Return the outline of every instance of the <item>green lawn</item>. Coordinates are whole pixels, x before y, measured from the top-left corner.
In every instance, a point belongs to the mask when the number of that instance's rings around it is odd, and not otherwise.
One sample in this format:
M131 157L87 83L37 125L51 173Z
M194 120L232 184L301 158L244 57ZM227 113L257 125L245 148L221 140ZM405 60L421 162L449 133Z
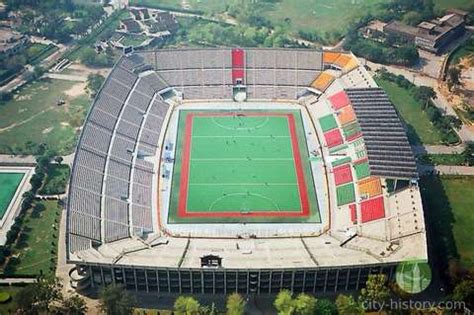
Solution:
M320 33L338 31L344 33L350 23L356 20L369 12L376 12L379 4L384 2L384 0L354 0L350 1L346 0L284 0L276 2L275 6L264 15L271 20L276 25L285 23L285 19L290 19L290 28L294 31L302 30L307 31L316 31Z
M52 45L48 45L37 43L33 43L27 48L25 52L29 63L34 64L32 65L37 64L58 50L57 46Z
M121 45L122 44L125 46L138 46L144 42L147 38L147 36L141 35L136 36L130 35L129 36L125 36L121 41Z
M304 136L301 118L299 112L280 112L276 115L262 112L243 112L243 116L219 116L219 113L206 113L211 116L199 116L199 112L190 120L192 113L185 111L180 113L179 146L173 182L173 198L169 221L190 222L190 217L180 217L176 215L179 207L178 201L183 195L180 189L183 166L189 161L188 177L186 181L187 191L185 211L194 217L193 222L230 222L246 220L253 222L320 222L320 220ZM289 125L290 119L295 119L295 132L299 133L296 139L300 152L298 157L302 163L301 177L298 176ZM300 190L299 179L305 181L309 216L296 217L274 212L300 213L304 207L300 199ZM187 126L192 126L188 151L183 137ZM184 152L191 152L189 160L184 159Z
M462 265L469 267L474 266L474 233L471 232L474 225L474 198L474 177L470 176L443 176L439 178L435 177L426 177L422 179L421 183L425 214L427 217L427 223L434 238L432 243L436 248L438 254L448 259L458 257Z
M377 4L384 2L386 0L354 0L350 1L346 0L282 0L263 2L265 7L263 16L268 19L275 25L282 25L289 28L296 33L299 30L323 32L341 31L345 31L350 22L359 18L368 12L373 12L377 10ZM227 5L234 2L231 0L189 0L190 10L201 11L207 14L213 14L225 12ZM130 5L147 5L151 7L173 8L182 9L181 0L166 0L158 2L153 0L131 0Z
M73 97L64 93L82 83L61 80L41 79L25 86L15 93L12 100L5 102L0 102L0 143L0 153L8 153L12 152L23 153L31 153L26 144L30 142L37 143L45 142L51 149L57 150L59 154L67 154L72 152L75 145L77 128L81 126L90 103L88 96L83 92L81 86L78 90L85 94ZM63 98L67 103L58 107L57 101Z
M36 203L34 208L29 210L26 214L22 226L23 229L18 241L12 249L13 255L18 257L12 263L8 264L4 271L7 275L11 274L17 276L21 275L26 276L45 274L54 274L56 264L57 250L57 243L59 231L58 229L60 220L61 208L56 201L42 201Z
M404 120L408 128L408 136L411 144L442 144L442 135L440 131L433 126L425 112L423 113L421 104L410 94L408 90L400 87L395 83L380 79L376 79L377 84L386 91L390 99Z
M6 211L25 173L8 173L0 172L0 219L2 218Z
M42 187L38 193L48 195L58 194L62 194L66 191L66 187L68 182L70 173L70 169L68 165L51 164L48 171L45 181Z
M350 23L365 15L370 12L375 13L381 10L379 4L388 2L388 0L282 0L278 1L262 1L259 3L264 5L263 16L268 19L275 25L282 25L287 27L295 33L300 30L309 31L315 31L321 34L336 31L344 33ZM189 10L200 11L206 14L215 14L224 12L229 4L233 3L235 0L188 0ZM131 0L129 5L144 5L144 6L183 10L182 4L182 0L164 0L160 1L152 0ZM467 0L433 0L437 9L457 8L466 9L471 5L471 1Z
M425 154L418 157L418 161L419 161L424 164L433 165L463 165L465 164L464 157L460 154Z
M441 10L443 10L451 8L456 8L461 9L468 10L473 8L472 1L470 0L434 0L435 8Z
M19 286L0 286L0 292L4 292L8 293L11 297L10 301L7 303L0 303L0 314L15 314L17 310L17 305L15 301L15 295L23 288Z

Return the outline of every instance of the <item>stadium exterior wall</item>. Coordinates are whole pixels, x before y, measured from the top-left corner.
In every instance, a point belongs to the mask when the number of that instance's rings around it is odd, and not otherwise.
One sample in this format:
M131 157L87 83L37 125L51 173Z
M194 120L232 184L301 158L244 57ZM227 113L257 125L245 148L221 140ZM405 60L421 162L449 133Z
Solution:
M124 286L127 290L151 294L230 294L236 292L243 294L274 294L283 289L288 289L294 292L325 293L358 290L364 286L369 274L385 274L391 281L395 275L396 263L382 264L338 267L281 269L240 269L210 268L193 269L185 268L158 268L112 265L77 265L77 270L83 278L77 287L81 289L96 289L113 283Z

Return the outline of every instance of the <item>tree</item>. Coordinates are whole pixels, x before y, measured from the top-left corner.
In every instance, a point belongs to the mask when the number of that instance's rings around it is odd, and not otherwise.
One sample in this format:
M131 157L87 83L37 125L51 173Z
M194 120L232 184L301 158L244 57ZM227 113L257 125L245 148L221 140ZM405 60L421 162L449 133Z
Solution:
M37 283L32 284L25 287L21 290L18 293L15 297L18 307L21 312L30 314L45 313L50 313L52 309L52 304L62 301L61 286L57 278L40 278Z
M463 280L457 284L454 288L451 298L456 301L463 301L467 304L466 306L471 309L474 305L474 280L466 279L468 280Z
M474 164L474 143L472 142L468 143L467 143L465 148L462 154L464 159L465 164L468 166L473 166Z
M177 315L196 315L200 314L201 306L199 302L195 299L193 297L179 296L176 300L174 304L174 309Z
M455 67L450 67L448 71L448 85L450 92L452 87L456 87L460 85L461 84L460 79L461 71L459 68Z
M288 290L283 290L278 293L278 294L274 302L274 305L280 315L286 315L293 314L294 312L294 308L292 295L290 291Z
M246 302L242 297L241 295L237 293L232 293L227 299L226 308L227 312L225 312L229 315L243 315L245 310Z
M97 54L95 50L90 47L86 47L83 51L80 57L81 62L86 65L88 66L95 67L108 67L112 65L113 63L113 59L107 54Z
M64 299L61 306L59 310L62 314L73 315L78 315L87 314L87 309L86 302L80 296L76 295L73 295L68 298Z
M413 11L411 11L404 14L402 21L406 24L413 26L415 26L419 24L422 20L422 17L420 13Z
M296 298L294 301L296 314L305 315L313 315L315 311L317 302L316 298L310 295L304 293L300 293Z
M36 290L33 285L28 285L23 288L15 295L14 299L17 305L18 309L19 310L24 313L33 313L34 305L35 294L35 290Z
M387 300L390 295L390 291L386 284L387 279L385 274L373 274L369 276L366 282L366 287L361 290L360 299L362 302L369 303L372 305L383 305L383 302Z
M331 301L327 299L318 299L316 305L315 315L337 315L337 309L334 303Z
M352 296L350 295L343 295L341 294L337 297L336 302L336 307L338 311L339 315L362 315L366 313L362 304L354 300Z
M135 303L135 300L132 295L125 290L121 286L113 285L109 285L101 290L100 295L100 306L101 310L107 314L114 315L125 315L132 314Z
M61 165L61 164L63 161L63 157L59 156L56 156L54 159L57 164L60 165Z
M33 70L33 74L35 79L37 79L41 77L46 71L43 67L39 66L35 66Z
M428 106L428 105L431 100L436 98L436 93L432 87L425 86L421 86L417 88L413 88L413 94L414 98L423 103L423 110L425 110Z
M90 92L92 96L95 96L99 90L103 83L105 79L104 76L103 76L99 74L94 74L92 73L88 75L87 80L87 85L86 87Z
M310 295L303 293L299 294L296 298L293 298L292 293L288 290L282 290L277 296L274 302L274 305L278 312L278 314L287 315L295 314L300 315L310 315L314 314L316 309L317 299Z

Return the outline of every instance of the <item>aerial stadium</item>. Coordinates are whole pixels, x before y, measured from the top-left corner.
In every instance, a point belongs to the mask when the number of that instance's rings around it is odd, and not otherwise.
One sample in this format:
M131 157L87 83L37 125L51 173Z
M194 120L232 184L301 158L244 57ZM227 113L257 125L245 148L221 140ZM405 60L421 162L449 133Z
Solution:
M218 294L272 294L284 288L297 292L333 292L359 289L371 273L383 273L393 279L396 266L401 262L412 259L427 261L428 257L422 204L415 161L402 122L386 94L351 53L300 49L180 49L136 52L122 57L112 70L94 101L80 136L72 172L67 205L67 261L76 266L70 273L72 285L78 289L96 288L113 283L122 285L130 290L155 294L167 293Z

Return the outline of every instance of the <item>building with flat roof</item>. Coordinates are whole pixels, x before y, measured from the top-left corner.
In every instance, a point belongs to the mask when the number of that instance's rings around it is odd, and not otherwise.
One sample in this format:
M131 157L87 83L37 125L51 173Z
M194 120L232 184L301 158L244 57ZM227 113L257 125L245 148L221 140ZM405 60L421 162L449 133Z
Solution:
M393 34L413 43L420 48L435 53L439 53L450 43L457 38L463 35L465 30L465 19L467 15L465 12L457 10L448 10L449 13L442 17L428 21L424 21L420 23L415 27L396 21L388 22L383 28L383 32L386 34Z
M8 57L18 53L25 49L29 41L28 37L13 30L9 28L5 28L1 27L0 30L0 56L4 56Z

